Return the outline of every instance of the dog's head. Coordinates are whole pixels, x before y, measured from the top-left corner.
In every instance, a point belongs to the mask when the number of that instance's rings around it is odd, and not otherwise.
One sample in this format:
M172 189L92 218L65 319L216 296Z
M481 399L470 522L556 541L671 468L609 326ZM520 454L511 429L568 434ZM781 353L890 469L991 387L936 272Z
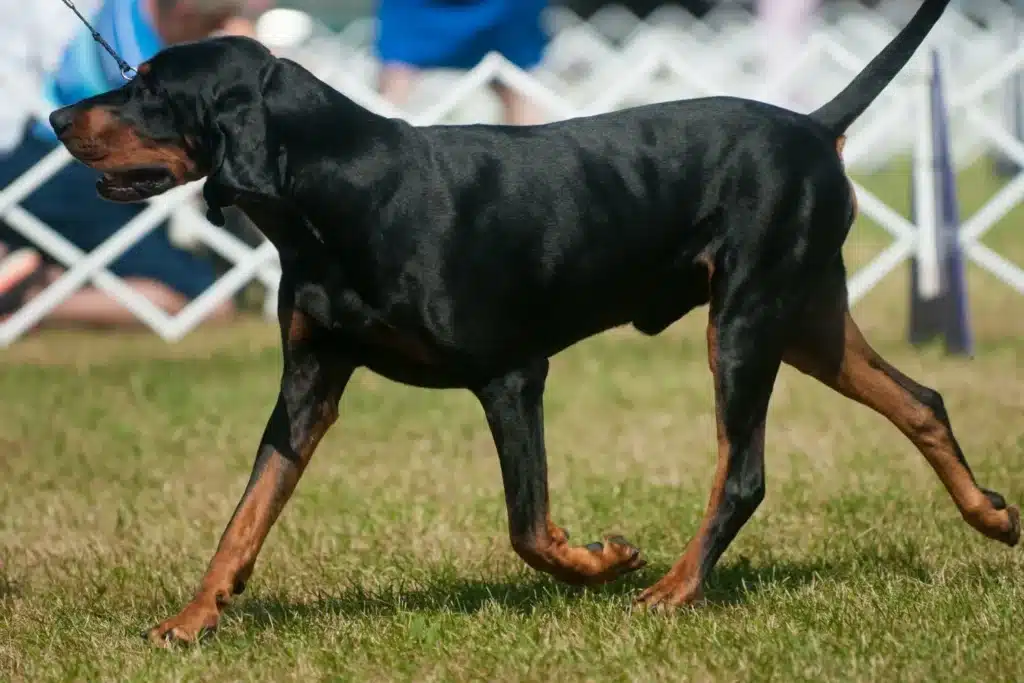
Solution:
M169 47L138 67L135 77L121 87L54 111L48 118L59 139L74 157L103 174L96 186L101 197L118 202L140 201L206 176L222 188L274 196L279 193L279 171L265 121L267 90L281 89L281 68L299 68L292 63L277 59L258 41L239 37L222 37Z

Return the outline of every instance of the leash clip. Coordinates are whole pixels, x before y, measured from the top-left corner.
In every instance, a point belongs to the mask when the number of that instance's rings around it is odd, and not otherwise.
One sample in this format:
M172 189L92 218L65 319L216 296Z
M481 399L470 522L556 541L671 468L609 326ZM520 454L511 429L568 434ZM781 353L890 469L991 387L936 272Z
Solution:
M62 0L63 4L68 7L85 26L90 32L94 41L100 45L116 62L119 68L122 78L126 81L132 80L137 74L137 70L126 62L103 38L93 27L78 10L71 0Z

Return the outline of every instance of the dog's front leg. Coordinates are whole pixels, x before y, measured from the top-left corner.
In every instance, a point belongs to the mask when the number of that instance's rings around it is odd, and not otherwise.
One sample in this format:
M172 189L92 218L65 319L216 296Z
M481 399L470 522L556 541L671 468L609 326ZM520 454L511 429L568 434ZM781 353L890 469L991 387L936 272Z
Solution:
M567 533L555 524L550 518L543 421L543 394L549 362L545 359L528 367L494 379L474 391L482 405L498 451L505 493L510 537L513 548L531 567L550 574L567 583L593 585L606 582L645 565L639 550L620 537L615 537L583 547L569 545Z
M199 588L191 602L178 614L148 631L147 638L155 644L164 645L174 642L192 642L216 627L221 613L233 595L241 593L252 572L257 556L268 533L293 491L320 440L336 419L339 401L354 368L317 354L305 340L293 338L285 340L285 357L283 378L278 398L260 443L249 482L224 532Z

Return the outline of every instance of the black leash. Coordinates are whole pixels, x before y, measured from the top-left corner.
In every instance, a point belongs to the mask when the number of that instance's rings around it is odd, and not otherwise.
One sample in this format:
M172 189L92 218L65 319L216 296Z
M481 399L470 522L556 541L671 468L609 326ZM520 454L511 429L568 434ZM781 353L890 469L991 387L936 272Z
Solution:
M105 49L116 62L122 76L126 80L131 80L136 73L136 69L130 65L123 59L116 52L92 26L78 10L71 0L61 0L79 19L88 29L91 33L92 37L99 45Z

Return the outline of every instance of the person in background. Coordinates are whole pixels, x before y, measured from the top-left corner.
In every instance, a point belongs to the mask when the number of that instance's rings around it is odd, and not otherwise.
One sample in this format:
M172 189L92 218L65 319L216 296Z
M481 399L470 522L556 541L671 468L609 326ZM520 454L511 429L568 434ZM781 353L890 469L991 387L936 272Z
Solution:
M261 8L246 0L104 0L90 22L121 57L134 66L150 58L165 47L221 33L254 35L248 12ZM99 198L94 187L99 174L82 164L72 161L22 202L21 206L85 252L91 251L146 208L147 204L116 204ZM215 275L212 264L172 244L164 224L153 230L107 267L132 287L168 313L175 313L214 283ZM124 82L115 60L94 40L87 27L79 24L63 51L59 64L43 77L43 97L55 109L121 86ZM5 225L0 225L0 320L7 317L62 274L59 267L49 263L16 232ZM133 326L139 324L132 313L100 290L86 286L50 312L44 323L101 326ZM24 127L19 143L0 157L0 187L6 186L58 146L56 139L46 122L34 120ZM222 319L233 314L233 303L220 306L213 318Z
M72 12L55 12L51 6L37 3L0 3L0 70L4 92L11 95L27 92L42 92L41 83L46 73L58 65L64 46L82 24ZM32 248L24 248L10 255L7 246L0 241L0 316L8 309L15 308L31 283L28 279L39 267L41 259ZM0 166L18 148L33 117L33 102L14 96L6 96L0 109ZM75 6L86 15L93 14L100 0L80 0Z
M756 6L762 28L762 43L766 75L769 80L776 78L781 74L798 58L808 39L812 20L822 0L757 0ZM808 95L796 85L779 94L783 100L779 104L802 111L812 109L815 104L805 101Z
M548 0L379 0L377 15L378 20L377 51L382 64L379 85L381 95L397 106L405 105L420 70L433 68L470 69L480 62L489 51L497 51L522 70L529 70L540 62L548 40L541 25L541 14ZM521 125L543 122L542 113L521 93L495 82L493 88L501 101L506 123Z
M23 3L7 2L0 4L0 69L3 73L2 85L5 91L15 93L22 89L40 92L40 83L45 74L57 66L66 43L82 25L71 11L57 9L48 2L29 2ZM10 153L20 142L25 127L32 115L32 103L5 96L0 112L0 158ZM74 4L85 15L93 14L102 0L79 0Z

